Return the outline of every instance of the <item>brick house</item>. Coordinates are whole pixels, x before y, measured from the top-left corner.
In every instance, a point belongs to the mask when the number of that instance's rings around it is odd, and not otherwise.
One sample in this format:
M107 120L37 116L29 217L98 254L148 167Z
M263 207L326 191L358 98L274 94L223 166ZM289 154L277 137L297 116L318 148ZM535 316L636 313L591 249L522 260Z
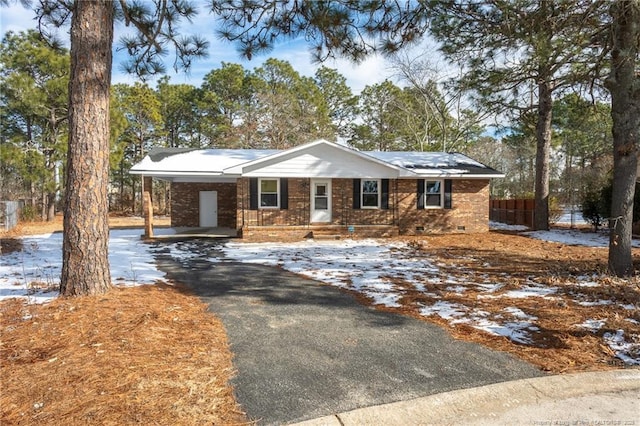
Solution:
M413 152L362 152L323 140L285 150L179 149L156 149L131 169L131 174L144 175L148 190L152 178L171 181L171 223L173 227L231 228L237 231L238 236L249 239L297 239L321 234L375 237L429 233L464 232L488 232L490 179L504 177L501 173L459 153Z

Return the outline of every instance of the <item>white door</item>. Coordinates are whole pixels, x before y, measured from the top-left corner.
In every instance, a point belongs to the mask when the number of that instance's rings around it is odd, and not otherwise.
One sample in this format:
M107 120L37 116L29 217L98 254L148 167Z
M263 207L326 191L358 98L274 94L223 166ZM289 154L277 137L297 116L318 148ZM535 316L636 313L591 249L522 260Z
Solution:
M217 191L199 191L199 227L218 227L218 214L217 195Z
M323 223L331 222L331 180L311 180L311 223L325 222Z

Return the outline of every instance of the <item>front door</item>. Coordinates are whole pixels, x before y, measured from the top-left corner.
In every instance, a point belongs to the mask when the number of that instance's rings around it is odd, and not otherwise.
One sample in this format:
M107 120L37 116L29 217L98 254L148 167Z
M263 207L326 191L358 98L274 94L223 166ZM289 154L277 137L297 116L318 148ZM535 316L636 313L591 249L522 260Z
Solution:
M199 227L218 227L217 191L199 191Z
M331 222L332 217L331 208L331 180L311 180L311 223L326 223Z

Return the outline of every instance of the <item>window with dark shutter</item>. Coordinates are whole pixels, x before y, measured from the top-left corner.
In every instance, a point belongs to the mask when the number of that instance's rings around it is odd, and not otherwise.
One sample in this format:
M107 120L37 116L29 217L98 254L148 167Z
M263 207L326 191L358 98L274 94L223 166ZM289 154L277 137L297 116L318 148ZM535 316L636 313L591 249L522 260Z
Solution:
M361 209L380 209L380 191L381 187L380 180L374 179L366 179L361 181Z
M256 178L250 178L249 181L249 209L252 210L258 210L258 179Z
M417 209L424 209L425 207L424 201L425 199L425 182L423 179L419 179L418 181L417 179Z
M353 209L360 209L361 207L360 203L361 197L361 180L359 179L353 179Z
M444 182L444 208L447 209L452 209L452 180L450 179L445 179Z
M280 199L279 195L280 185L280 180L272 178L259 178L258 182L259 194L259 209L276 209L280 208Z
M425 180L425 195L424 204L425 208L442 208L443 206L442 181L438 180Z
M288 209L288 179L286 178L281 178L280 181L280 208L285 210Z
M451 180L432 180L426 179L417 181L417 209L434 209L451 208Z
M382 179L381 182L381 209L389 209L389 179Z

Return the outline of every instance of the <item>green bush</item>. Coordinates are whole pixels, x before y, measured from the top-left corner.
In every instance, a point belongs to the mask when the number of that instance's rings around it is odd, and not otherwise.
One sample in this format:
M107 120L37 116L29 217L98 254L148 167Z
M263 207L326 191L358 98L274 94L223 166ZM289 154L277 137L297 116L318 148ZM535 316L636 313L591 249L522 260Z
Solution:
M607 185L600 189L590 188L584 195L582 202L582 212L584 219L592 225L596 232L599 227L603 226L605 221L611 217L611 209L613 184L610 180ZM634 223L640 219L640 186L636 183L636 188L633 209L633 219Z
M608 215L607 209L602 194L603 190L589 189L584 195L582 202L582 214L585 220L592 225L595 231L597 232L598 228L603 225L604 220Z
M22 207L21 214L21 221L32 222L36 220L37 216L37 209L30 205L26 204Z

